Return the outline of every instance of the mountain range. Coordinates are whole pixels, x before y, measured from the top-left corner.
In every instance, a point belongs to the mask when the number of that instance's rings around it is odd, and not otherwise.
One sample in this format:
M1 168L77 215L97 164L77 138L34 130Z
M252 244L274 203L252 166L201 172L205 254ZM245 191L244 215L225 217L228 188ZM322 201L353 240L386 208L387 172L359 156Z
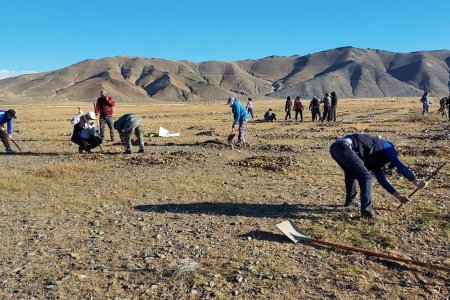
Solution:
M231 62L219 61L193 62L183 60L179 61L151 58L118 56L94 60L89 59L55 71L31 74L0 80L0 100L29 101L54 100L92 101L97 98L101 89L105 89L110 95L121 101L165 100L170 101L195 101L222 100L231 95L242 97L268 98L282 98L299 95L305 98L315 96L322 97L325 92L335 91L340 98L365 97L396 97L419 96L425 89L431 91L432 95L448 95L450 87L449 71L450 67L450 50L424 51L408 53L398 53L379 50L343 47L302 56L272 56L256 60L244 60Z

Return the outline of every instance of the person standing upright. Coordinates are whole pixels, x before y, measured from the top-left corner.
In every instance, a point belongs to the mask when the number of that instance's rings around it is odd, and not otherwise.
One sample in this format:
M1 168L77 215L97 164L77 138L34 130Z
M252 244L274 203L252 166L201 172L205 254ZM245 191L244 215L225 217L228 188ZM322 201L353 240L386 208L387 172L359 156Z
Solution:
M314 97L313 97L309 105L309 110L311 111L312 115L312 122L314 122L321 119L320 112L320 102L318 98Z
M10 140L12 138L13 128L13 119L16 119L16 113L14 110L10 109L8 110L0 110L0 138L4 145L7 154L15 154L15 151L11 149ZM3 125L5 125L3 124L7 123L7 129L5 129Z
M331 94L331 115L330 120L336 122L336 117L337 105L338 99L336 93L333 91Z
M328 92L327 94L326 92L325 96L322 101L324 105L324 108L322 118L322 122L327 121L329 122L331 119L331 98Z
M111 141L114 141L113 114L113 108L116 102L114 98L107 96L106 90L101 90L100 96L97 100L95 107L95 115L99 118L100 122L100 137L103 141L104 136L105 126L106 123L108 125L110 132L110 137Z
M447 98L446 102L447 110L448 110L447 113L448 118L450 121L450 94Z
M303 122L303 111L304 107L301 101L300 96L297 96L294 101L295 119L297 122L298 120L298 115L300 115L301 122Z
M247 106L246 106L248 114L250 114L252 118L253 121L254 117L253 104L252 98L248 98L247 102Z
M423 115L428 115L429 111L429 107L431 103L430 102L428 95L428 90L426 93L425 91L420 101L422 102L423 106Z
M292 105L292 101L290 96L288 96L286 101L285 104L285 111L286 113L285 120L289 119L288 118L288 116L290 120L292 119L291 115Z

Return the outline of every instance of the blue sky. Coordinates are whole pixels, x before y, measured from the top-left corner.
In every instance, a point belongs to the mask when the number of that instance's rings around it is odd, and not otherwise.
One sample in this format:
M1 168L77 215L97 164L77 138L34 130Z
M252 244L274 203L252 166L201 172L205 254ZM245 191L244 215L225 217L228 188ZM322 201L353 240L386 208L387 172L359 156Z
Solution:
M402 0L356 1L290 1L286 0L270 1L261 0L195 1L148 1L52 0L0 0L0 77L5 72L42 71L58 69L85 59L119 55L153 57L175 60L183 59L195 61L256 59L272 55L301 55L343 46L350 46L405 52L420 50L450 49L450 0L406 1Z

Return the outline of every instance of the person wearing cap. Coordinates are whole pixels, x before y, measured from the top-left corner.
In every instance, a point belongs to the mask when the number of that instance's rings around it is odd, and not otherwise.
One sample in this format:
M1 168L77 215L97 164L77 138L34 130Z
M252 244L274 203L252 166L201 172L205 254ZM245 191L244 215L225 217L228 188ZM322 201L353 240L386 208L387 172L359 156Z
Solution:
M291 114L292 106L293 104L290 96L287 96L287 98L285 104L285 110L286 114L285 119L286 121L289 117L290 121L292 118Z
M83 111L79 110L78 114L71 118L71 124L74 125L73 133L71 139L71 141L78 145L79 145L78 153L88 152L86 153L91 153L91 150L99 146L102 142L101 138L97 135L94 120L97 119L95 113L91 111L83 115Z
M239 144L244 144L245 142L245 136L246 126L248 118L248 114L246 110L243 105L238 101L240 100L233 98L235 97L229 97L227 103L231 108L233 113L234 119L232 126L232 132L234 132L234 128L236 124L239 124L239 128L238 141Z
M7 154L13 154L16 152L15 151L11 149L10 140L12 138L13 128L13 119L16 119L16 112L12 109L8 109L10 110L0 110L0 138L4 144L5 148ZM7 124L7 129L3 128L5 123Z
M125 148L124 154L132 154L131 141L132 137L133 133L134 133L138 140L139 145L139 149L138 153L144 153L144 142L142 128L142 123L141 118L137 115L132 113L128 113L120 117L114 124L114 128L119 132L121 140Z
M330 146L330 153L332 157L344 171L346 196L344 207L360 206L361 216L369 218L375 217L376 213L372 206L372 172L381 186L401 203L406 203L410 201L408 197L401 194L387 181L383 170L385 166L391 168L395 167L400 173L417 187L422 188L426 187L427 182L423 180L418 180L411 170L400 161L396 150L393 143L383 139L365 134L351 134L337 140ZM360 204L356 200L356 181L358 181L360 188Z
M314 122L321 119L320 112L320 102L318 98L314 97L313 97L309 105L309 110L311 111L312 115L312 122Z
M113 108L115 105L115 99L109 96L107 96L107 92L105 90L101 90L100 96L97 100L95 107L95 115L99 118L100 124L100 136L103 141L105 129L105 124L107 124L109 128L110 132L110 138L113 143L114 139L113 118Z

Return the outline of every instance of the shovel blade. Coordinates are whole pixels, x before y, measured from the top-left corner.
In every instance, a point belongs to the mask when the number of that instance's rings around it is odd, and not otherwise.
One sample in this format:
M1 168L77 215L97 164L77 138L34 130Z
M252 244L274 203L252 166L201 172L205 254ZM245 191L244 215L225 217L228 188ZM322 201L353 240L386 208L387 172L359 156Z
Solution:
M297 244L300 241L308 241L309 239L308 237L301 232L300 228L293 223L289 220L287 220L275 225L277 228L292 241Z

